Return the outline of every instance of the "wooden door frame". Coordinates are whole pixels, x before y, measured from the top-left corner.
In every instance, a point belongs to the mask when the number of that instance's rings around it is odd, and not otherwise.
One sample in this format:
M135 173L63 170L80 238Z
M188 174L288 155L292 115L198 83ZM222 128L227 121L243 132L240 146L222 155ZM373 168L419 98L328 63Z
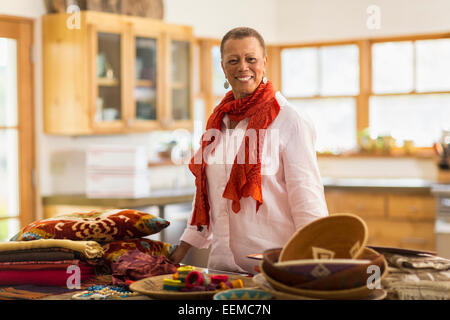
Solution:
M34 82L34 65L33 61L34 23L33 19L19 17L0 15L0 37L12 38L17 40L17 73L18 115L18 124L17 128L18 134L19 196L19 214L20 228L34 221L36 217L36 199L37 191L35 166L36 162L35 153L35 141Z

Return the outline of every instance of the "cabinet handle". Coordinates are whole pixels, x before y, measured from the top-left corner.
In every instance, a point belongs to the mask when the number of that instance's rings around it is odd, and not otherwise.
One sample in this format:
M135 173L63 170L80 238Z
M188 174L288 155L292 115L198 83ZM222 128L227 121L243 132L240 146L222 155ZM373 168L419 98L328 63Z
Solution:
M417 207L415 206L410 206L409 208L409 212L412 213L417 213L419 211Z
M359 211L360 211L364 209L364 205L360 203L359 202L356 206L356 210Z

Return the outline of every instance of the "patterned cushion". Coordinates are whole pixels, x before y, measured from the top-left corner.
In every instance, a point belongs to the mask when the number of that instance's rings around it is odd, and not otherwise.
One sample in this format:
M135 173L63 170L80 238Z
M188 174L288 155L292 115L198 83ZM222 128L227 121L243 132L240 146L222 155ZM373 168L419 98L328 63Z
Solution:
M124 254L134 250L138 250L143 253L150 255L159 256L164 256L168 257L172 250L172 245L169 243L142 238L138 239L119 241L114 241L103 245L104 252L103 259L111 263L114 262Z
M168 226L170 222L150 214L134 210L124 209L118 210L110 210L106 211L94 210L88 213L74 213L67 215L63 215L34 222L22 229L14 239L18 241L25 241L43 239L91 240L92 241L105 242L138 238L157 233Z

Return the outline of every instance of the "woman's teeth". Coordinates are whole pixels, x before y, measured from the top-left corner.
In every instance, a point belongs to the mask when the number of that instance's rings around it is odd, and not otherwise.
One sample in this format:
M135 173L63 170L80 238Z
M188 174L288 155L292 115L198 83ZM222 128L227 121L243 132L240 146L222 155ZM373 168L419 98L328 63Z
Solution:
M238 79L240 81L249 81L252 77L253 76L250 76L246 77L239 77L235 78Z

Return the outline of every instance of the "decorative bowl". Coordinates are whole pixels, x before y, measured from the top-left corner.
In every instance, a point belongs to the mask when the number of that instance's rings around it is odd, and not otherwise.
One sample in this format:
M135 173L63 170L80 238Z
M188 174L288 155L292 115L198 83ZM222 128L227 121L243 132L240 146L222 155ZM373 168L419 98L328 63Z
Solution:
M335 214L315 220L297 231L292 236L283 248L279 256L279 261L282 262L291 260L310 259L355 259L361 254L367 242L368 236L368 229L366 223L358 216L351 214L344 213L342 214Z
M384 256L373 250L366 247L358 259L314 259L292 260L285 262L279 262L279 256L282 249L280 248L265 250L262 263L265 273L273 279L287 286L300 289L317 290L340 290L356 288L361 286L365 286L371 279L373 272L369 267L373 266L378 267L381 275L387 271L387 263Z
M246 288L241 289L231 289L223 291L216 293L213 297L214 300L269 300L273 298L272 294L263 290L258 289Z
M263 268L261 264L261 273L266 279L272 287L279 291L292 295L311 298L317 299L336 300L352 300L369 299L375 292L380 290L375 287L374 289L370 289L367 285L350 289L336 290L316 290L300 289L285 285L273 279L265 273L264 266ZM382 275L381 280L387 273L387 267Z

